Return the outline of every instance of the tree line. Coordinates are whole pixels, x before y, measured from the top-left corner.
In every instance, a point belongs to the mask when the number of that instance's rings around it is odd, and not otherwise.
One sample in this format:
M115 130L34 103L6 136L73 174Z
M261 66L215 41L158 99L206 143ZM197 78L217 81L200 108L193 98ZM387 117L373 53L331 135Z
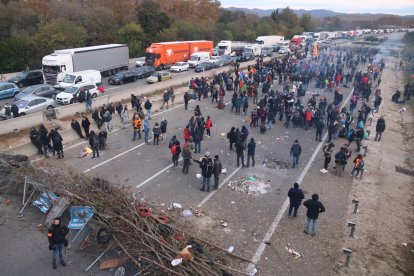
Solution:
M40 68L42 57L58 49L78 47L111 43L128 43L131 58L144 55L146 49L152 42L207 39L217 42L224 39L229 40L252 41L259 35L283 35L288 38L304 31L316 30L324 24L330 28L341 28L341 19L334 18L329 21L314 20L308 13L299 17L289 7L277 10L267 17L263 17L238 11L230 11L222 8L217 0L61 0L0 0L0 73L20 71L27 67L34 68Z

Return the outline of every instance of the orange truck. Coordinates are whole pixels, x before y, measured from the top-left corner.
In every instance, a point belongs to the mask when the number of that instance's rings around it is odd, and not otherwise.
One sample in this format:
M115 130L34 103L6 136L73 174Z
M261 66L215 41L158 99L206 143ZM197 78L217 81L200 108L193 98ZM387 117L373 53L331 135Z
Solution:
M200 41L189 41L167 42L152 43L151 46L146 49L146 56L145 65L151 65L156 67L156 69L162 70L170 67L175 63L183 61L188 61L193 53L200 52L208 52L212 55L213 45L213 41L206 41L202 40Z

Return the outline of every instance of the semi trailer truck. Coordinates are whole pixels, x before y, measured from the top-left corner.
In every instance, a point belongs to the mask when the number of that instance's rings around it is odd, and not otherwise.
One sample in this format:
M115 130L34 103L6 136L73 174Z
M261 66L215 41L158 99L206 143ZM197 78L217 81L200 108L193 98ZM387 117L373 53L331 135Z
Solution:
M96 70L100 71L102 75L111 75L116 73L121 70L128 69L129 57L129 50L127 45L123 44L109 44L103 45L69 49L56 50L51 54L42 58L42 69L47 83L54 84L60 81L62 81L66 74L69 73L87 70Z

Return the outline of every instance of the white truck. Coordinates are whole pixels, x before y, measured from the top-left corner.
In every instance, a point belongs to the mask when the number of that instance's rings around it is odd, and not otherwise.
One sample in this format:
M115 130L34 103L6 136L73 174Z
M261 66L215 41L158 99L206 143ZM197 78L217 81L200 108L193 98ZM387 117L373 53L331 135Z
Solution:
M272 35L274 36L258 36L256 40L255 39L255 44L259 45L261 47L267 47L275 45L281 41L285 40L284 39L284 36Z
M129 57L129 50L127 45L123 44L106 44L108 45L103 45L69 49L55 50L53 54L43 57L42 62L42 69L47 83L54 84L62 80L67 73L76 72L86 70L98 70L104 75L111 75L123 69L128 69Z
M102 81L102 79L100 71L96 70L86 70L82 71L69 73L66 73L66 74L62 81L58 82L57 85L54 85L54 88L58 90L63 90L68 87L80 83L92 83L97 85L97 86L101 85Z
M251 44L247 42L237 41L222 40L217 44L218 52L219 56L223 55L227 55L234 56L243 52L245 46Z
M199 64L206 61L210 60L210 53L208 52L195 52L197 53L193 53L188 61L189 67L192 68L196 67Z

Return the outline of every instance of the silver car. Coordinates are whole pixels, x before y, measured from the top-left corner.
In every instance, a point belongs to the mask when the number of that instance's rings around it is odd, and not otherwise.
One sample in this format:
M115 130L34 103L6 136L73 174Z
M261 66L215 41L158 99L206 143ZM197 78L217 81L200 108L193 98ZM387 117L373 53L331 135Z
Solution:
M29 95L35 95L41 97L55 98L57 94L57 92L53 87L52 85L46 84L38 84L40 85L36 85L30 86L26 88L19 93L14 97L14 101L17 101Z
M52 109L56 107L56 103L54 99L35 96L33 95L29 95L13 103L19 108L19 116L23 116L29 114L41 111ZM0 112L0 117L5 118L6 118L5 111L4 107Z

